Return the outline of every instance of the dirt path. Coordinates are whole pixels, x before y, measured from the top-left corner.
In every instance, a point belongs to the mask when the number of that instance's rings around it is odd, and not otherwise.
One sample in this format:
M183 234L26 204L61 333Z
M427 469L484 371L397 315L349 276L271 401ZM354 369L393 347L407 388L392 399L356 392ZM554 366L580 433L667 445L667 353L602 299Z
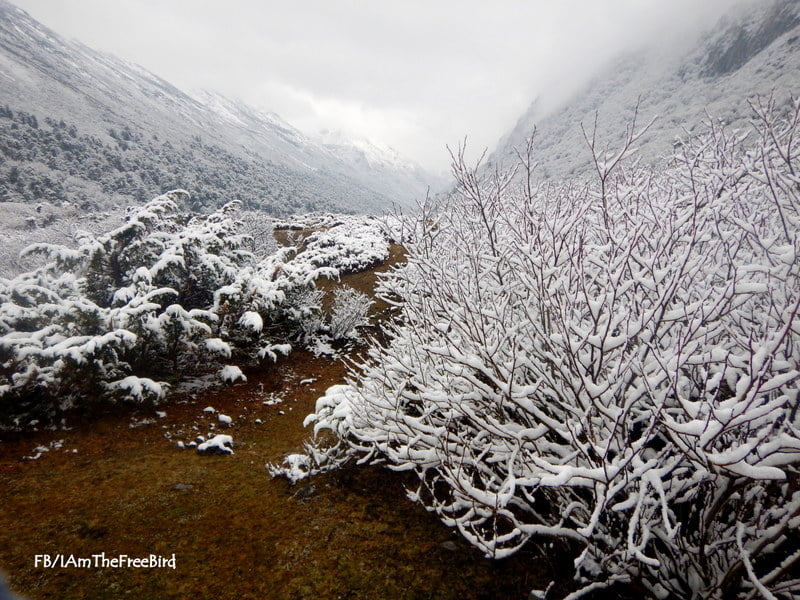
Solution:
M297 350L278 365L248 372L248 383L172 399L161 418L152 410L104 416L66 431L43 432L0 442L0 569L5 571L13 589L31 599L89 599L257 599L486 599L523 598L558 566L524 552L506 561L487 561L425 511L405 499L402 476L377 468L344 470L292 486L285 480L269 478L264 463L279 460L287 452L300 450L308 433L300 424L327 387L343 380L344 366L338 361ZM176 569L96 568L45 568L35 565L35 554L87 557L100 553L138 557L153 554L176 557ZM219 427L214 414L202 412L209 405L234 419L229 432L238 444L232 456L198 456L192 449L179 450L174 443ZM351 276L351 286L372 286L375 274ZM38 446L52 446L37 460L21 460ZM268 406L262 402L278 396L283 402Z

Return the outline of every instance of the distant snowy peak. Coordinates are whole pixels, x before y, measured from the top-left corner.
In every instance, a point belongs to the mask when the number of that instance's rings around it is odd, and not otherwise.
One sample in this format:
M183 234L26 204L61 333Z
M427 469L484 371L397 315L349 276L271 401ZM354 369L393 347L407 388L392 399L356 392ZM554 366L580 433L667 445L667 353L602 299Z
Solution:
M325 130L320 131L317 137L318 141L325 147L338 153L342 152L349 153L351 160L364 161L370 168L381 168L386 167L401 170L415 171L421 167L402 156L393 148L387 145L376 143L364 138L346 136L341 130Z
M314 136L305 134L273 112L256 109L240 100L229 98L215 92L201 90L191 92L191 97L208 111L240 131L244 139L258 138L258 143L263 144L265 140L272 140L272 150L278 152L286 161L290 156L296 167L329 172L342 172L367 186L375 186L379 181L381 191L402 204L407 204L424 196L429 186L436 187L442 184L418 165L387 145L379 144L363 138L350 137L337 130L325 130Z
M320 149L338 160L342 160L353 166L374 169L388 168L393 170L413 172L422 171L421 167L403 156L392 147L363 138L346 136L341 130L322 130L316 135L307 135L286 121L274 112L259 110L240 100L232 99L216 92L205 90L196 90L189 93L192 98L220 117L237 126L251 128L261 128L271 131L296 144Z
M286 121L274 112L259 110L240 100L232 99L216 92L205 90L192 90L189 96L218 116L235 125L243 127L260 127L275 132L299 145L314 146L331 153L336 158L355 166L366 166L371 169L384 168L413 172L423 170L420 166L403 156L392 147L363 138L346 136L341 130L322 129L317 135L307 135Z
M435 193L449 186L449 179L443 176L433 175L414 162L405 157L392 147L362 138L349 136L338 130L322 130L315 138L317 144L339 160L350 165L353 172L365 174L369 177L379 179L390 189L400 190L405 188L406 207L410 207L427 196L431 192Z

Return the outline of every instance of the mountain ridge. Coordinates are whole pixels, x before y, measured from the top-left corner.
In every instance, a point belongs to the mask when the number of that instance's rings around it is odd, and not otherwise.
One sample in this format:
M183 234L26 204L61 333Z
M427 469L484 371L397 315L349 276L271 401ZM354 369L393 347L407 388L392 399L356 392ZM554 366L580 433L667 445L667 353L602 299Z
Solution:
M535 157L540 178L560 180L593 173L591 156L581 129L582 124L591 132L597 114L597 141L613 148L621 143L627 125L637 109L640 125L656 118L654 124L637 144L637 157L651 164L668 156L686 135L690 135L707 116L722 120L735 129L747 129L751 112L747 103L755 95L768 96L774 92L779 104L787 102L790 93L796 93L800 76L800 2L796 0L768 0L756 5L735 7L718 21L715 27L697 37L689 48L676 53L657 46L626 53L558 107L548 108L546 93L535 100L499 142L487 161L490 166L512 163L516 157L515 149L524 147L525 141L535 128Z
M129 130L139 143L151 146L137 149L142 154L157 152L166 141L179 153L202 139L200 146L192 148L196 165L169 166L169 156L160 157L164 173L174 173L181 187L189 188L199 204L215 204L229 195L279 215L300 209L337 210L343 212L381 212L394 203L407 205L424 194L432 178L419 167L399 169L397 165L385 165L380 169L366 169L360 163L348 161L278 117L215 93L212 99L185 92L141 66L66 39L41 24L10 2L0 0L0 104L8 109L73 126L83 138L95 138L104 144L103 153L117 152L111 130ZM4 153L0 167L0 200L77 200L69 190L55 189L48 182L65 175L57 166L46 169L36 162ZM98 203L147 200L138 194L152 196L166 190L143 179L132 166L124 172L132 176L136 185L124 189L106 182L86 182L84 195L93 195ZM39 154L60 153L51 136L31 135L27 143L51 145L40 149ZM221 153L234 167L228 174L216 173L209 177L201 169L221 170L215 163ZM22 191L8 184L8 168L17 167L25 180ZM13 144L11 128L24 125L0 121L0 134L6 138L0 149ZM243 179L236 179L237 172L245 172L255 181L252 191ZM31 191L31 186L49 188L51 193L42 197ZM213 178L198 189L192 189L193 181ZM117 162L124 163L131 153L122 149ZM228 105L228 119L217 103ZM134 162L148 162L147 156L138 156ZM229 179L231 174L236 183L231 188ZM203 190L212 187L213 195Z

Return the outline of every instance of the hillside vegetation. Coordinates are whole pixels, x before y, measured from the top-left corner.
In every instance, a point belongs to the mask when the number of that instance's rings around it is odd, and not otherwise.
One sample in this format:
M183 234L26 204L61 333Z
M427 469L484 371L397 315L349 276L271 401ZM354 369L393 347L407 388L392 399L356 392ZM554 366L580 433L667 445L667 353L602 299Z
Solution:
M147 136L138 128L109 129L103 138L87 134L72 123L46 117L40 121L33 113L0 106L0 201L73 203L85 210L103 209L158 195L160 191L181 187L191 188L193 205L199 209L213 210L228 201L238 199L247 208L260 210L275 216L284 216L317 210L335 210L339 212L355 212L378 209L389 204L380 194L357 188L335 173L300 172L253 154L243 156L227 150L217 143L206 141L199 135L184 144L154 135Z

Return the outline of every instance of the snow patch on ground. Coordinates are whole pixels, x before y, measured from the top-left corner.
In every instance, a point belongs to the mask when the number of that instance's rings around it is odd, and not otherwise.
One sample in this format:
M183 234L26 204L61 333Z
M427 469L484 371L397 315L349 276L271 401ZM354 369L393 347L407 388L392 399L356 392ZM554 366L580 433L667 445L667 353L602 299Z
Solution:
M216 374L212 373L201 377L187 379L175 385L171 390L175 395L185 394L208 389L218 383L218 378Z
M284 397L273 395L269 395L266 400L262 402L262 405L267 406L273 406L281 403L284 401Z
M309 346L309 350L317 357L322 356L332 356L337 354L337 352L328 341L317 336Z
M51 451L63 449L64 439L52 441L46 445L40 445L34 448L31 454L22 457L22 460L37 460L46 453ZM77 450L72 450L73 454L77 452Z
M197 446L197 452L200 454L234 454L233 449L232 451L233 441L232 436L220 434L213 437L208 440L201 443Z

